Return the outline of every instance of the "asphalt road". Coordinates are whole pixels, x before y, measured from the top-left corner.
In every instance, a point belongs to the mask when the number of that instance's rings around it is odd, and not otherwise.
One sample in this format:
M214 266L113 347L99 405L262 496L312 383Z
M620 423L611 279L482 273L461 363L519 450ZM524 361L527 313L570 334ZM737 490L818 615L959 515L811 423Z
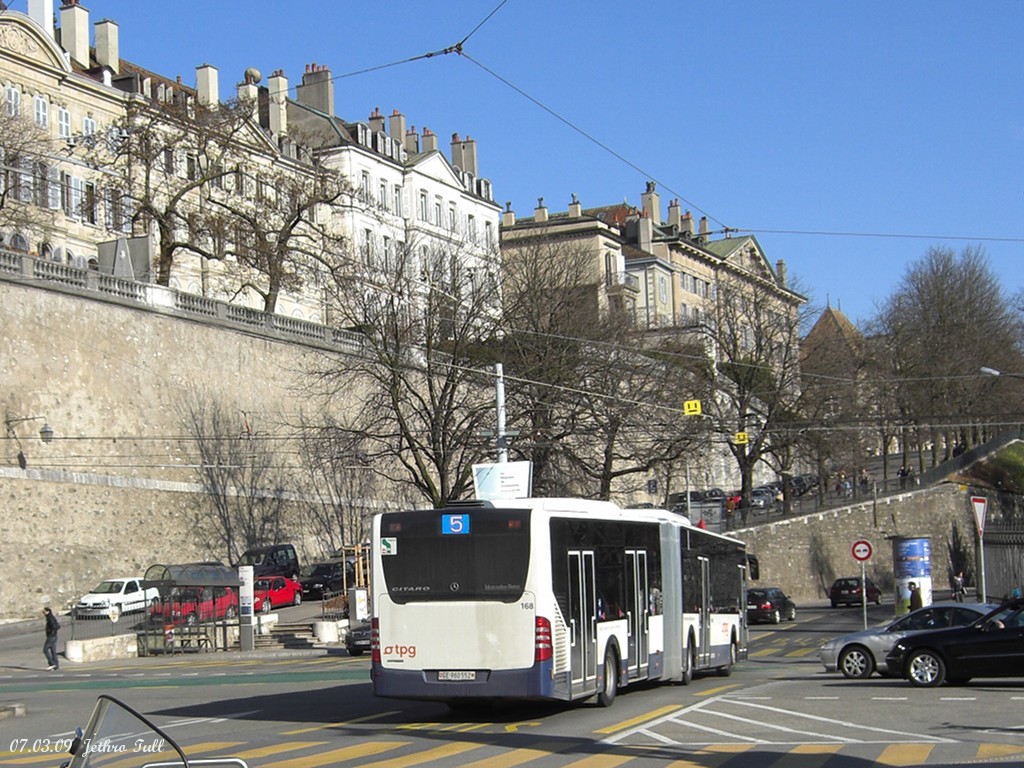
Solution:
M269 654L202 654L188 658L151 658L65 670L58 673L0 665L0 700L20 699L27 714L0 720L0 765L57 765L61 757L9 749L15 740L56 739L84 723L97 692L112 694L144 712L184 746L190 756L234 755L254 766L307 768L330 765L449 768L507 766L609 768L620 765L725 768L857 768L875 765L960 765L979 762L1024 762L1024 680L992 680L955 688L916 689L901 681L877 677L851 682L836 674L825 674L816 650L828 637L861 627L859 609L800 608L797 622L751 628L751 655L731 677L702 676L688 686L649 685L623 691L610 709L593 706L509 706L455 713L436 703L381 700L371 696L366 657L350 658L341 649ZM871 622L889 618L891 607L870 608Z

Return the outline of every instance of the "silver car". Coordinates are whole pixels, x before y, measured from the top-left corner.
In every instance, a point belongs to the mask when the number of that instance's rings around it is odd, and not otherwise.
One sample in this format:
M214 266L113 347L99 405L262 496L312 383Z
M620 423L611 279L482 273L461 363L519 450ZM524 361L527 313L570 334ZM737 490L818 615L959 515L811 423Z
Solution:
M844 635L829 641L819 649L819 657L828 672L840 671L846 677L852 679L862 679L870 677L876 669L882 675L888 675L885 659L888 653L898 640L908 635L941 628L965 625L988 613L997 606L991 604L944 602L927 606L872 628Z

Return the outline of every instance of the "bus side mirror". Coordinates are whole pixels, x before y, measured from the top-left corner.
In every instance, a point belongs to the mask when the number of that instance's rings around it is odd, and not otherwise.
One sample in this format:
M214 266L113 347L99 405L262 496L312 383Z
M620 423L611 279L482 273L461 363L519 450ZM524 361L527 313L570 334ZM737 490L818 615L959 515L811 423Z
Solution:
M757 556L748 554L747 559L748 575L750 580L756 581L759 580L759 562Z

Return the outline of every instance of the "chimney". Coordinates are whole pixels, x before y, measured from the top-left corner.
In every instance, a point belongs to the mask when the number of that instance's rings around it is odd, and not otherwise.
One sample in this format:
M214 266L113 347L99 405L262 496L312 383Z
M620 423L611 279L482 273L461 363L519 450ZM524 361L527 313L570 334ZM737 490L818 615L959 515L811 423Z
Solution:
M406 134L405 121L404 115L395 109L389 119L389 134L393 140L399 143L404 142Z
M475 176L478 175L477 164L477 157L476 142L468 134L462 145L462 154L463 170Z
M256 110L259 89L257 84L252 77L251 79L247 71L244 81L237 85L237 97L240 102L247 102L252 105L252 109Z
M639 218L637 231L638 243L638 248L643 251L649 253L651 249L653 237L653 222L648 214L645 210Z
M787 277L786 264L784 260L781 259L776 262L776 271L779 285L785 289L787 282Z
M330 71L327 67L314 64L307 65L302 78L302 83L296 87L297 102L332 117L334 116L334 85Z
M702 216L699 221L699 229L698 233L701 238L706 241L708 237L709 231L707 216Z
M373 113L369 116L368 121L371 131L375 133L379 133L384 132L385 124L385 117L380 113L379 107L375 107Z
M72 61L87 69L90 67L89 33L89 13L87 9L79 5L77 0L68 0L68 3L60 7L61 45L68 53Z
M680 233L687 237L692 238L694 233L694 226L691 212L688 209L682 216L680 222Z
M54 39L54 11L53 0L29 0L28 5L28 14L31 20L41 27L45 34L52 40Z
M506 202L506 209L502 215L501 227L510 228L515 226L516 220L515 214L511 206L511 202Z
M288 134L287 109L288 80L284 75L283 70L276 70L271 75L268 81L269 97L269 127L272 135L278 139Z
M200 105L211 108L216 108L219 103L219 89L218 70L210 64L204 64L196 67L196 77L198 101Z
M657 225L661 224L660 213L660 197L655 190L655 182L649 180L646 185L646 190L642 196L642 208L647 217L650 219L652 224Z
M576 193L572 193L571 201L568 208L568 215L572 218L578 218L582 215L582 210Z
M675 232L679 232L681 220L681 212L678 199L674 199L669 203L668 210L668 223Z
M420 150L420 137L414 126L411 126L409 130L406 131L404 139L404 145L407 153L411 155L418 154Z
M451 160L452 165L465 171L463 155L463 144L458 133L453 133L450 146Z
M548 221L548 210L544 204L543 197L539 198L537 206L534 210L534 220L538 223L543 223Z
M427 152L437 151L438 147L437 136L431 132L429 128L425 127L424 126L422 140L422 151L426 153Z
M102 66L109 67L115 74L119 74L119 29L117 23L107 19L103 19L95 24L95 40L96 60Z

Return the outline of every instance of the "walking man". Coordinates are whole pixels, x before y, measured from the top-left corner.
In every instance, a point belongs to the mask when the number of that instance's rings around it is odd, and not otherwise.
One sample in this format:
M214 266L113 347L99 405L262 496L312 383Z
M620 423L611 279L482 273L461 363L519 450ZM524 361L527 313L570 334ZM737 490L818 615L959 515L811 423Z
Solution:
M48 669L52 671L59 670L59 661L56 650L57 648L58 632L60 628L60 624L50 608L48 606L43 609L46 623L45 628L45 639L43 650L45 656L48 664Z

